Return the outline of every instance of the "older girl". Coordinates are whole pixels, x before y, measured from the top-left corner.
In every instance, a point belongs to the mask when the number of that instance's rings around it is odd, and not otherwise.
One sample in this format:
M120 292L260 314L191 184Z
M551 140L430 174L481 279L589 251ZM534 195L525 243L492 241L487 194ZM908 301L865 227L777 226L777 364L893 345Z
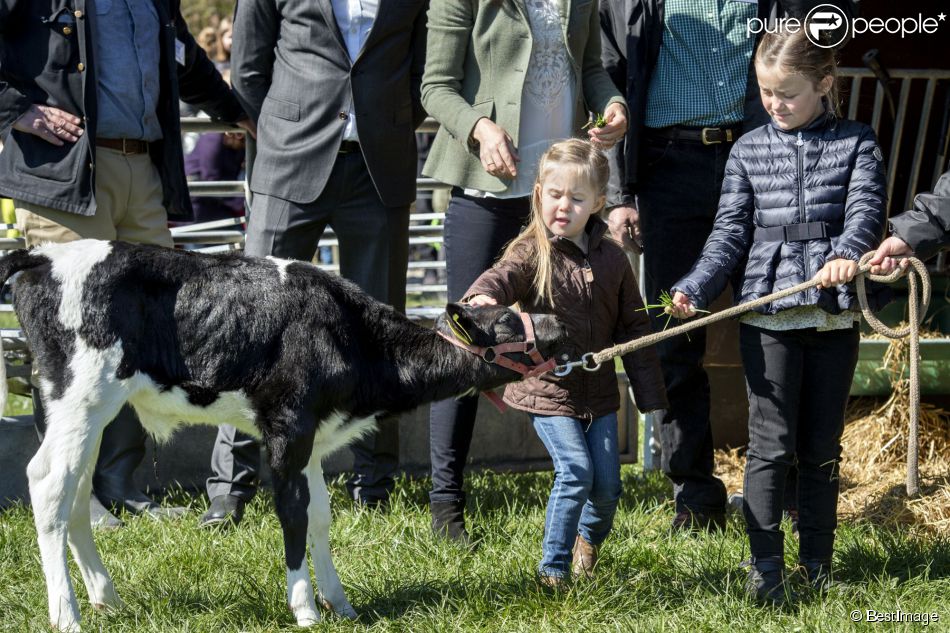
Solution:
M787 600L781 522L786 472L798 463L799 561L811 586L823 590L830 580L838 498L840 446L845 410L858 354L858 303L850 282L862 255L876 247L883 233L886 214L883 157L872 129L861 123L839 119L834 115L836 68L833 50L812 44L802 31L764 35L754 60L762 101L773 121L743 136L731 151L713 231L693 269L674 286L674 314L684 317L709 304L723 289L735 270L743 264L735 298L742 303L813 279L817 287L769 304L741 318L740 343L750 402L748 447L744 489L744 509L751 552L746 590L752 597L767 603Z

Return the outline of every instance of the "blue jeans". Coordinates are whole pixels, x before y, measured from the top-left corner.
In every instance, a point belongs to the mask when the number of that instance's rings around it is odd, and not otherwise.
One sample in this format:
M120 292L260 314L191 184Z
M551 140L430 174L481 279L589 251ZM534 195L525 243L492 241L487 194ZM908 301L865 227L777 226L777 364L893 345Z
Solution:
M564 416L532 416L535 429L553 459L556 479L547 505L543 543L543 551L539 571L542 575L564 577L570 575L572 559L572 547L578 534L593 545L600 545L610 532L621 493L620 471L616 412L595 419L588 425L582 420Z

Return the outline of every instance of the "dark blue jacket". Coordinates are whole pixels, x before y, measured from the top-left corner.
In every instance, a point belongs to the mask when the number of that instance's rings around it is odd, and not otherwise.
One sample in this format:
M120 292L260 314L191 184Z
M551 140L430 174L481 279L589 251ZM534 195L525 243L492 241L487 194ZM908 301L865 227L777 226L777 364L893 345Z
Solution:
M747 302L812 279L830 258L856 260L879 244L886 223L886 187L883 157L872 129L862 123L837 119L828 113L803 129L786 132L769 123L741 137L729 154L715 226L694 268L673 287L687 295L699 309L706 307L721 293L734 273L741 271L741 275L733 279L736 302ZM758 312L769 314L797 306L815 305L832 314L859 307L852 284L824 289L814 288L758 308ZM823 221L831 237L794 241L754 239L757 227L777 227Z
M85 131L97 129L96 76L92 22L96 17L96 0L0 0L0 136L5 148L0 154L0 195L72 213L90 216L95 214L95 170L96 150L92 133L84 133L77 142L55 146L38 137L11 129L14 123L34 102L54 106L81 117ZM157 114L164 138L150 144L150 154L163 183L163 201L171 218L188 219L192 213L183 166L178 106L179 98L211 114L214 119L233 123L245 115L229 88L189 33L180 12L180 0L153 0L161 25L159 81L160 91ZM176 39L183 45L183 63L176 63Z

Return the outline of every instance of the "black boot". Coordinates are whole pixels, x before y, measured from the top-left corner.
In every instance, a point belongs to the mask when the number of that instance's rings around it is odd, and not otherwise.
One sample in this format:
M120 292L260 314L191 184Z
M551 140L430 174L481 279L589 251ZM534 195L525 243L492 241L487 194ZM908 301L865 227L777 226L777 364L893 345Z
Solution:
M430 506L432 531L436 536L456 542L470 548L472 544L470 536L465 528L464 519L464 499L444 502L431 502Z
M185 512L185 508L164 508L138 490L134 482L134 472L144 457L146 434L130 406L125 406L104 431L100 450L93 477L93 492L102 504L114 512L124 510L133 514L144 514L157 519L177 518Z
M831 560L827 559L820 560L816 559L800 560L799 563L803 579L808 587L820 593L827 593L831 587L833 582L832 569L832 564Z
M784 560L780 555L760 558L753 558L742 565L748 568L745 590L746 594L757 602L777 606L783 605L795 597L790 591L785 572Z

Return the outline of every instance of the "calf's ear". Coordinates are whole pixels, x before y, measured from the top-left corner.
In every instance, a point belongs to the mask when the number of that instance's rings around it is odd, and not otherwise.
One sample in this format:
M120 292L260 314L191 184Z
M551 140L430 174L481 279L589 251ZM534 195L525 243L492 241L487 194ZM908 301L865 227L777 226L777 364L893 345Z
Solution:
M463 342L469 345L473 343L473 338L471 333L474 329L475 324L466 314L465 307L458 303L450 303L446 305L447 323L455 336Z

